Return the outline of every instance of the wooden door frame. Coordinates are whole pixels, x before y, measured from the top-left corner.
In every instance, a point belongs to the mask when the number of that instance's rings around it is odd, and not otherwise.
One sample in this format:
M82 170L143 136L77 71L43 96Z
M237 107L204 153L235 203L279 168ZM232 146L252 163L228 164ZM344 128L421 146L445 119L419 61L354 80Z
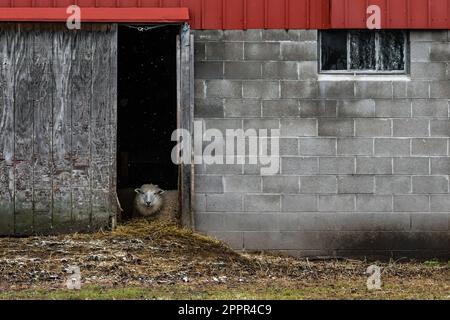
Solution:
M178 129L184 129L191 133L192 136L194 125L194 37L191 31L189 24L185 23L181 26L180 35L177 36L177 125ZM195 225L193 207L194 183L194 161L193 148L191 148L191 159L190 163L181 163L179 166L179 177L178 181L180 217L180 221L183 227L194 229Z

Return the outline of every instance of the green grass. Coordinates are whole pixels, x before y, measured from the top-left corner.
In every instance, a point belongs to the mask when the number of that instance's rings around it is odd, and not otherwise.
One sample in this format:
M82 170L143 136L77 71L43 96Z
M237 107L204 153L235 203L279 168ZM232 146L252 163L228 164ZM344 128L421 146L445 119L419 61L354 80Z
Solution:
M450 292L430 290L429 286L425 286L413 284L407 287L397 284L386 284L381 291L369 292L361 281L356 282L350 281L338 281L331 285L323 284L298 284L292 287L282 287L270 286L262 288L249 285L241 288L229 288L225 285L221 285L209 287L197 287L193 288L186 285L175 285L162 287L148 288L133 287L129 288L104 288L96 286L85 286L79 291L74 291L62 289L41 289L0 292L0 300L100 300L299 300L322 299L437 299L450 300Z

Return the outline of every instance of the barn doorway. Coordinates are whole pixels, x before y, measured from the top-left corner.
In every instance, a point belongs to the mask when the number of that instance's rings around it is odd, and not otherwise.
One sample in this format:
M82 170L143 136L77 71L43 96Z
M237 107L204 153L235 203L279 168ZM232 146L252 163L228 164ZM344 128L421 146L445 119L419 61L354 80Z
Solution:
M165 190L179 190L179 169L171 159L171 152L176 143L171 141L171 135L178 126L177 91L177 48L176 41L180 31L180 25L135 26L119 25L118 32L118 96L117 181L119 190L129 189L133 190L144 184L156 184ZM129 212L124 212L124 219L129 218Z

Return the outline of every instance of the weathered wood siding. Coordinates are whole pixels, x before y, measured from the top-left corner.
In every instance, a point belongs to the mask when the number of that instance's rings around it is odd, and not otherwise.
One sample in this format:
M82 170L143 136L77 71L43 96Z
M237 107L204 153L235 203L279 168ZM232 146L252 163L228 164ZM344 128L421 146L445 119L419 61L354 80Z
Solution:
M95 230L109 225L111 217L116 214L115 186L116 180L116 133L117 25L84 24L82 30L70 31L62 24L0 24L0 235L23 235Z

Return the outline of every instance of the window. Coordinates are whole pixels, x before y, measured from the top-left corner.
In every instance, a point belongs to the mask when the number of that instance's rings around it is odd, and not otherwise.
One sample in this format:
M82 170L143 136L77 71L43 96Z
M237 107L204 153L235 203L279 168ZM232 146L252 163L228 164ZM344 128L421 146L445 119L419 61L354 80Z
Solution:
M322 31L320 42L320 70L324 73L386 73L405 74L407 71L407 36L406 32L398 30L381 31L361 30L336 30L334 31Z

